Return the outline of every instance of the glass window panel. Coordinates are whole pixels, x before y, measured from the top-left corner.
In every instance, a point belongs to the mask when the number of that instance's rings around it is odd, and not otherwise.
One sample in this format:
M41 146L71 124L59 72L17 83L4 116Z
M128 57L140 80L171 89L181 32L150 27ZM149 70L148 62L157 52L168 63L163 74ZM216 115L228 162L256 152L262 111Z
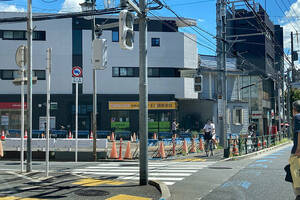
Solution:
M127 76L133 77L132 76L134 75L134 71L133 68L127 68Z
M114 77L118 77L119 75L119 68L117 67L113 67L112 70L112 76Z
M159 76L162 77L174 77L175 75L175 69L173 68L160 68L159 71Z
M127 68L120 68L120 76L127 76Z
M13 39L13 31L4 31L3 34L3 38L6 39Z
M119 42L119 31L112 31L112 42Z
M34 73L34 77L35 75L38 79L39 80L45 80L46 79L46 75L44 70L35 70Z
M23 31L14 31L13 34L13 39L25 39L25 32Z
M3 70L2 73L2 77L1 78L5 80L13 80L14 77L13 76L14 70Z
M152 37L151 42L152 47L159 47L160 45L160 38L153 38Z

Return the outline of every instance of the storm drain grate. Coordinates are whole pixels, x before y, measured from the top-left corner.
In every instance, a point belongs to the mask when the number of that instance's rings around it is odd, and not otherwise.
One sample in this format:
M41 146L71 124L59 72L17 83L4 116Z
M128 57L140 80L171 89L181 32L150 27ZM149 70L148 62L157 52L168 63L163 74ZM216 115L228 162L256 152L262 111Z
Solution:
M224 167L222 166L218 167L214 166L216 167L209 167L209 169L233 169L230 167Z
M74 192L76 195L81 196L105 196L109 195L109 192L101 190L90 189L88 190L81 190Z

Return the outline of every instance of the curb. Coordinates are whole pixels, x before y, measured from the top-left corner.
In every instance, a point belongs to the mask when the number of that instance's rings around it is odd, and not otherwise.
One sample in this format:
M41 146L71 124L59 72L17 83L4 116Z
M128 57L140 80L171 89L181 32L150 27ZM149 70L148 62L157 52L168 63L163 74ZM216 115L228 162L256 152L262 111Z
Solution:
M153 186L157 188L161 193L161 198L158 200L169 200L171 196L169 189L166 184L163 184L165 183L159 181L155 181L149 180L148 183Z
M293 142L291 141L287 141L289 142L286 142L276 146L267 148L265 149L259 150L261 151L254 152L244 155L232 157L221 160L222 161L228 161L239 160L253 156L255 156L265 152L273 150L278 148L289 144Z

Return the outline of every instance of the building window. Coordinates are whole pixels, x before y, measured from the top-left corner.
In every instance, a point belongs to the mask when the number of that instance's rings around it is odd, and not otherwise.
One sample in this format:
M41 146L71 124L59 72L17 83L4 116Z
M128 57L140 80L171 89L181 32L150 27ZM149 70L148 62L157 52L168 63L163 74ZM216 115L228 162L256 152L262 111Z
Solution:
M119 68L117 67L113 67L112 70L112 77L119 77Z
M119 42L119 31L117 31L113 30L112 33L112 42Z
M5 30L4 29L2 38L8 40L25 40L27 39L27 35L26 31L16 30ZM46 40L46 32L44 31L33 31L32 39L35 40Z
M3 34L3 39L13 39L13 31L4 31Z
M240 108L236 109L233 109L233 123L236 125L241 125L243 122L243 110Z
M180 77L180 73L178 68L148 68L148 77ZM139 68L137 67L113 67L112 70L112 77L139 77Z
M33 76L37 77L38 80L46 80L46 74L45 70L34 70L33 72Z
M14 70L1 70L1 79L4 80L13 80L14 78Z
M3 80L14 80L16 78L21 78L21 74L19 70L1 70L0 73L0 78ZM31 76L36 77L37 77L38 80L46 80L46 74L45 70L33 70L33 75ZM25 78L26 76L26 70L25 72Z
M151 46L154 47L159 47L160 45L160 38L151 38Z
M159 77L159 68L148 68L148 76L151 77Z
M113 67L112 72L112 76L115 77L138 77L139 75L139 68L135 67Z

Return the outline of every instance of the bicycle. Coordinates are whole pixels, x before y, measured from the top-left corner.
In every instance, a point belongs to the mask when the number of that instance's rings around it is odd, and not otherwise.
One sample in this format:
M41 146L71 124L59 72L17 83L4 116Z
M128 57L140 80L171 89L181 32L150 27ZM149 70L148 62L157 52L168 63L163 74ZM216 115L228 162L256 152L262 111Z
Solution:
M205 140L205 150L207 158L209 155L209 151L211 151L211 156L213 156L213 144L212 139L208 139L210 140Z

